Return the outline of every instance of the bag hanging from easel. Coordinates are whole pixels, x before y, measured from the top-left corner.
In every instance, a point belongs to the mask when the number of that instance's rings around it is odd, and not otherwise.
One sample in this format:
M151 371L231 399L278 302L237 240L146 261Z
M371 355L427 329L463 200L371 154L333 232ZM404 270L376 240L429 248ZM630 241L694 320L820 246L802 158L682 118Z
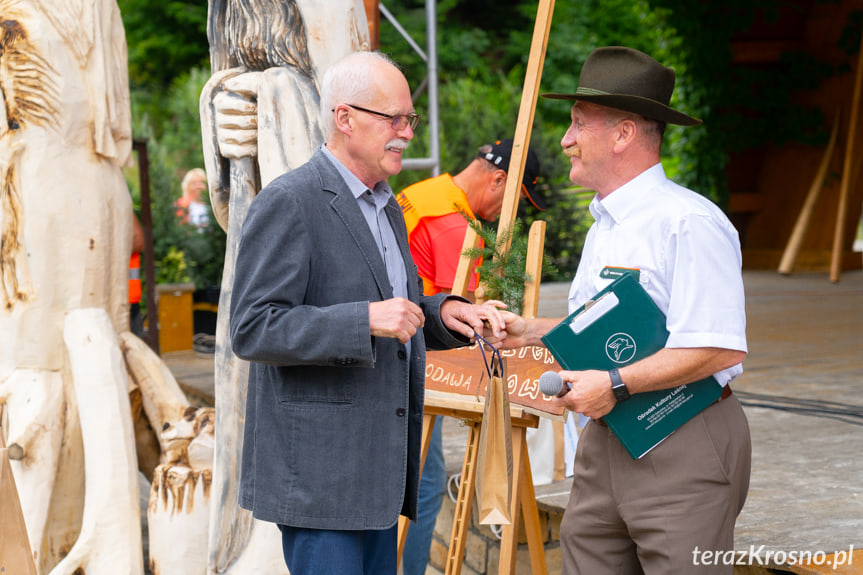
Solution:
M479 346L482 352L489 378L486 394L478 451L476 482L476 493L480 524L507 525L511 523L510 505L512 493L513 465L511 435L511 419L504 364L499 351L492 348L491 361L487 361L483 348L484 340L478 336Z

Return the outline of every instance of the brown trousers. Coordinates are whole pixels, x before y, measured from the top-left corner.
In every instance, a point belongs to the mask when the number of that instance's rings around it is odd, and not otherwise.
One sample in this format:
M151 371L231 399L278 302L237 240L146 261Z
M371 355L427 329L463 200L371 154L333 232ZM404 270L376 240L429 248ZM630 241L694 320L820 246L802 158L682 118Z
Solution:
M705 565L700 552L732 550L735 519L743 506L749 486L751 451L749 427L739 401L733 395L706 409L684 425L640 460L633 460L611 431L601 423L591 420L578 441L571 495L561 526L562 575L662 575L695 573L732 574L732 565Z

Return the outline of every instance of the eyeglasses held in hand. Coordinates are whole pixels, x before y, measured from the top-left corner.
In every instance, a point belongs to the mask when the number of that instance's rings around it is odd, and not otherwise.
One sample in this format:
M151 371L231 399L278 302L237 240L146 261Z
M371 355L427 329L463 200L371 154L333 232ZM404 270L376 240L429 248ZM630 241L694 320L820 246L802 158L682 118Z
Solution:
M391 125L394 131L399 131L403 130L408 126L410 126L411 130L415 130L421 118L419 114L414 113L394 115L391 115L350 104L345 104L351 108L363 112L391 120Z

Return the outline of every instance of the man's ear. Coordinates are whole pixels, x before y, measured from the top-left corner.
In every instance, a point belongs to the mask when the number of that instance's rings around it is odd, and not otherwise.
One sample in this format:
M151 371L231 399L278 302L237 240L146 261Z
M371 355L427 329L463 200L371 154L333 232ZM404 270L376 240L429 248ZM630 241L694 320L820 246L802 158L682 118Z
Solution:
M500 188L502 192L505 188L505 185L507 176L507 172L501 169L499 169L494 171L492 178L492 184L495 189Z
M350 111L346 106L338 106L334 112L334 120L337 128L341 133L350 134L353 129Z
M634 141L638 128L636 122L630 119L624 119L617 126L615 144L615 148L618 150L625 148Z

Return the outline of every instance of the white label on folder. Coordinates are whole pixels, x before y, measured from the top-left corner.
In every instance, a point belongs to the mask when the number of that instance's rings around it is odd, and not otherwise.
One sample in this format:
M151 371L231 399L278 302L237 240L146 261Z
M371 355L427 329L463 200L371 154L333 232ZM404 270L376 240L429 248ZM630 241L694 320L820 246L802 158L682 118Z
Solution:
M586 304L585 309L570 321L569 327L577 336L579 334L619 304L619 300L616 294L610 291L595 301L589 306Z

